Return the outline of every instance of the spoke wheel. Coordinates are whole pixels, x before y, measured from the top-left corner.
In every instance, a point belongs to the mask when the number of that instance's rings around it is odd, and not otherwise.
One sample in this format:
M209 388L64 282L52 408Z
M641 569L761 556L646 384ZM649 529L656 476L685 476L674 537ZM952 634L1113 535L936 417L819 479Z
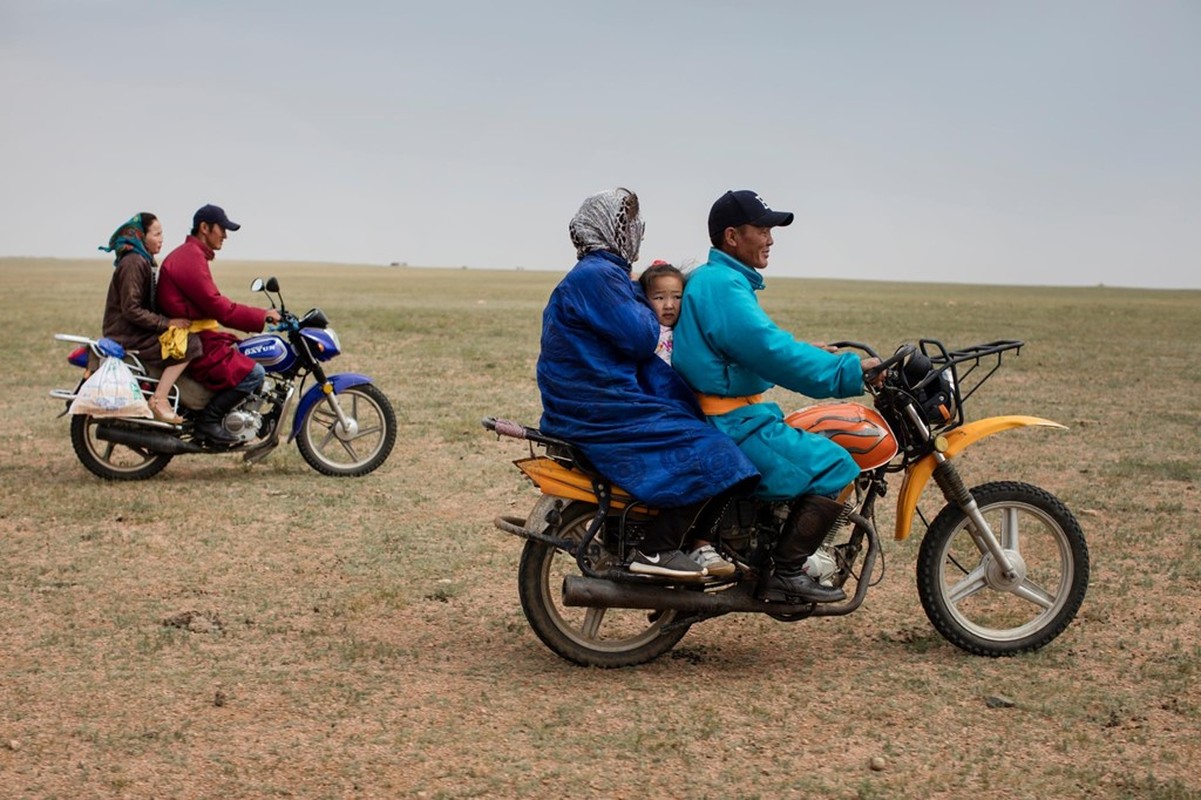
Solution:
M99 418L77 413L71 419L71 437L74 450L79 460L90 472L106 480L130 481L147 479L161 472L172 459L173 455L152 452L143 448L113 442L97 438L96 431L98 426L120 426L124 423L111 419Z
M302 422L297 437L297 446L302 456L309 465L322 474L349 477L366 475L380 466L388 457L395 443L397 432L395 414L385 394L372 384L361 384L341 390L336 396L348 424L344 425L328 402L322 399L311 407Z
M579 665L611 668L635 665L650 661L671 650L687 632L688 625L663 630L676 620L677 612L670 610L659 612L632 609L567 607L562 604L562 583L566 576L581 574L574 556L538 541L528 539L522 554L519 570L519 593L523 610L532 628L545 645L562 657ZM573 504L564 514L559 536L572 541L581 541L596 510L594 505ZM599 569L611 566L606 555L596 545L592 567Z
M973 524L958 507L947 505L934 520L921 545L917 566L918 591L925 611L932 624L948 641L973 654L998 657L1037 650L1054 640L1074 618L1084 598L1088 586L1089 556L1084 536L1074 515L1056 498L1038 487L1016 482L996 482L973 488L972 493L980 510L1014 568L1014 575L1006 576L990 552L975 540Z

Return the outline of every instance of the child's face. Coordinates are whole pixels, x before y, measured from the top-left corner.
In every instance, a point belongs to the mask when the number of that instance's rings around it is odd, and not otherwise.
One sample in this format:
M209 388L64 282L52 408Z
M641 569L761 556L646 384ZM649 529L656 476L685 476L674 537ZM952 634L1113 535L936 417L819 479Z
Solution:
M651 281L648 299L659 320L660 324L672 328L678 320L683 287L682 281L677 276L667 275L658 277Z

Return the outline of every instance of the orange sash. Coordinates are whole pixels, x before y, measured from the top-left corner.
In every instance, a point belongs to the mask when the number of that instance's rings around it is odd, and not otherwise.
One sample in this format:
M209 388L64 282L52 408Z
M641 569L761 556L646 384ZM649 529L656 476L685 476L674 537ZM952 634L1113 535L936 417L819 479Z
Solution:
M697 392L696 395L703 412L708 416L719 416L742 407L759 403L763 401L763 394L735 397L725 397Z

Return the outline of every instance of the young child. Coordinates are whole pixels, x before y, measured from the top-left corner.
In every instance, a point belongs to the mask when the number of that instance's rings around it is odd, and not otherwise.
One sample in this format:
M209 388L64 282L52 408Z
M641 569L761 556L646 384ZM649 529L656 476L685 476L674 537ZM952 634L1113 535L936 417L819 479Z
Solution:
M684 283L683 276L680 270L666 261L656 260L639 276L639 282L660 323L660 332L659 341L655 353L670 366L673 340L673 328L678 320Z
M660 323L660 334L655 353L670 366L673 346L673 328L678 320L684 284L683 274L678 268L665 261L656 260L639 276L639 282ZM709 576L719 579L731 578L736 573L736 566L723 559L709 541L697 539L691 543L690 558L707 569Z

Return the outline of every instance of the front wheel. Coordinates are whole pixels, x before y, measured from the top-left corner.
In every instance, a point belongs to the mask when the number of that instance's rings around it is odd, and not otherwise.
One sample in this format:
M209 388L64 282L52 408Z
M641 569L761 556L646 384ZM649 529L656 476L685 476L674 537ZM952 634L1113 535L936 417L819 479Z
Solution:
M1015 575L1006 578L989 551L975 539L973 524L959 508L951 504L943 508L931 525L921 545L917 565L917 585L922 604L931 624L950 642L972 654L999 657L1037 650L1054 640L1074 618L1084 598L1089 579L1089 556L1085 538L1075 517L1057 498L1036 486L1014 482L994 482L970 490L984 518L1014 567Z
M578 608L565 606L561 600L564 577L580 572L574 556L543 542L527 540L522 554L519 569L519 594L523 610L531 627L546 646L563 658L580 665L610 668L635 665L651 661L672 649L688 631L688 625L674 625L678 613L671 610L649 613L644 610L605 608ZM573 541L581 541L596 511L596 505L574 505L564 513L558 536ZM591 564L600 570L610 565L609 556L594 543Z
M388 457L395 443L397 428L395 414L386 395L372 384L361 384L341 390L335 396L346 419L345 425L326 400L317 401L308 411L299 428L297 446L303 458L312 468L325 475L351 477L366 475L380 466Z
M152 452L146 448L118 443L98 438L95 433L99 425L118 427L123 426L121 422L105 418L98 418L83 414L75 414L71 420L71 437L74 450L79 460L90 472L105 480L128 481L148 479L162 471L172 459L172 455Z

